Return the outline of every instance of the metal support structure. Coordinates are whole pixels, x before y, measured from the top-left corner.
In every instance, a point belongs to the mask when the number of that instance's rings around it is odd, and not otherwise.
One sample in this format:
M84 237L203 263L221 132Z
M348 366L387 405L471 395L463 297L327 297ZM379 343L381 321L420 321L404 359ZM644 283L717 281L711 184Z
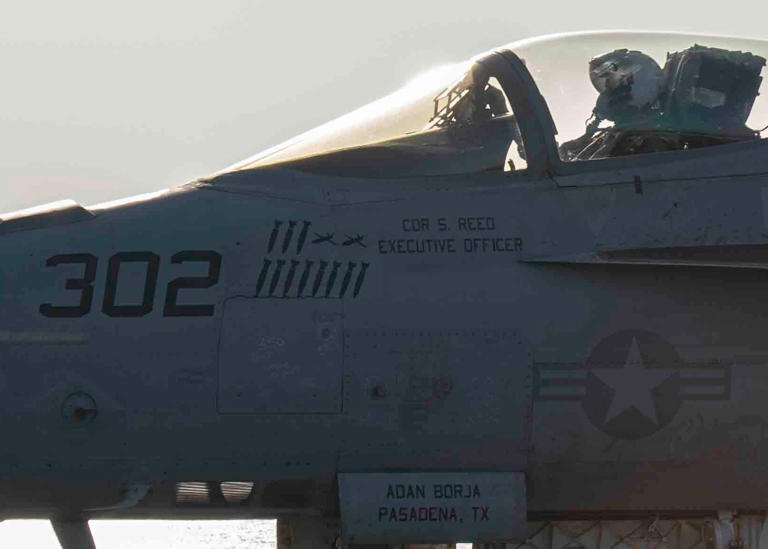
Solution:
M62 549L96 549L94 541L87 520L72 520L52 519L51 523Z
M472 544L473 549L710 549L768 549L768 515L737 515L730 513L720 513L716 518L664 519L656 517L633 520L581 520L529 522L526 540L512 543L490 543L478 541ZM339 519L333 517L294 516L277 519L277 549L456 549L454 543L433 544L345 544L342 539ZM83 519L52 519L51 523L62 549L96 549L88 521Z
M719 513L717 517L684 519L661 519L656 517L634 520L585 520L528 522L528 537L523 541L515 543L491 543L475 542L472 549L764 549L768 549L768 531L765 527L766 515L747 515L737 516L731 513Z
M456 544L452 543L414 544L403 544L397 543L395 544L349 544L343 547L343 549L456 549Z
M294 516L278 518L276 532L277 536L277 549L337 549L339 545L340 524L337 518L328 518L309 516Z
M340 521L336 518L298 516L278 518L276 531L277 543L277 549L455 549L455 544L344 544L340 536L341 532Z

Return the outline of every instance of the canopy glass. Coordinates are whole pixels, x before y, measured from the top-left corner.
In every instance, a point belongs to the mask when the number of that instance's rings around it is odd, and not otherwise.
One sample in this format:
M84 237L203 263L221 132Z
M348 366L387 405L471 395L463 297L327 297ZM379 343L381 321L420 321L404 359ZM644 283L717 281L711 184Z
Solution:
M768 98L762 78L768 53L768 41L688 34L637 32L593 32L551 36L514 42L495 51L510 50L522 59L544 97L556 126L560 158L573 161L696 148L757 139L768 124ZM509 91L501 85L506 75L486 69L481 55L468 61L438 67L418 77L390 95L234 165L228 172L299 161L298 168L352 175L426 175L524 169L527 164L524 144L509 99Z

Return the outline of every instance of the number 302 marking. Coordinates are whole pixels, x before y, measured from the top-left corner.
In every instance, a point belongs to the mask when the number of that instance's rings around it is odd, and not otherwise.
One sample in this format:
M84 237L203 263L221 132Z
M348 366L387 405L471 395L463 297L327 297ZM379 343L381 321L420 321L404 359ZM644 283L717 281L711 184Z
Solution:
M111 317L142 317L153 310L160 260L159 255L146 251L115 253L109 260L102 308L102 312ZM214 304L178 305L177 300L179 291L185 289L199 289L212 287L218 282L221 263L221 255L215 251L197 250L179 251L171 257L171 263L178 264L189 262L205 262L209 264L208 275L203 277L178 277L167 284L163 316L167 317L188 316L212 316L214 312ZM69 318L82 317L90 312L94 293L93 283L96 277L98 262L98 258L91 254L61 254L49 258L46 262L46 267L54 267L64 264L80 264L84 266L83 277L66 280L66 290L80 290L80 301L78 305L70 306L55 306L49 303L41 304L39 310L42 315L53 318ZM115 304L120 268L123 263L145 263L146 269L142 298L139 304Z

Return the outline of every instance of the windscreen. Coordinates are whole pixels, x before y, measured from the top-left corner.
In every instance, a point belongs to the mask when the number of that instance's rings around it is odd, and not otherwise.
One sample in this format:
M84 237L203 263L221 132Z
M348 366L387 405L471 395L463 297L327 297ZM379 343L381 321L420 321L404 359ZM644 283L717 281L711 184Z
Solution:
M357 146L419 131L429 120L433 112L433 98L461 76L467 70L467 62L438 67L416 78L395 92L378 100L256 155L239 164L237 168L246 169L263 165L278 163L286 160L316 155L324 152Z
M760 133L768 124L768 94L763 80L768 49L767 41L697 35L659 33L605 32L555 36L518 42L507 46L524 61L547 103L558 131L557 139L561 158L570 161L689 149L760 139Z

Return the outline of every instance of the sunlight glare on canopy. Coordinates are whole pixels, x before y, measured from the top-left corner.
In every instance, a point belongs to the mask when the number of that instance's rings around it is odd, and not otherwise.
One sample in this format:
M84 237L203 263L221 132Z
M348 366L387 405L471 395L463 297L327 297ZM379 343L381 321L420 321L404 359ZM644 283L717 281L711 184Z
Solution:
M360 144L361 139L365 142L376 141L399 135L405 125L406 130L414 130L427 121L419 119L418 126L411 128L414 122L400 112L405 107L424 97L428 97L431 105L431 98L465 73L471 62L463 62L439 65L410 80L402 87L396 91L340 117L319 126L225 169L220 173L245 169L266 163L280 162L282 156L293 157L322 152L314 148L314 143L322 143L322 148L336 149ZM377 119L382 119L381 124L370 124ZM361 136L355 128L360 128L365 135ZM292 151L285 155L286 150Z

